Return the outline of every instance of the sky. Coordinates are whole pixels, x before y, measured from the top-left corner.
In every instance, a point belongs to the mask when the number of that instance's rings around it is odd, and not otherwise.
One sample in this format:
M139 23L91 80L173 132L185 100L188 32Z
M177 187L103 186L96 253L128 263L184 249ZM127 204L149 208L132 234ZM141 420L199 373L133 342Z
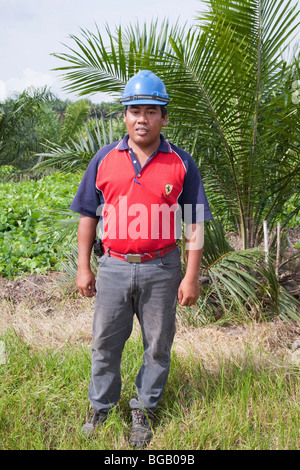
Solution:
M59 77L59 73L52 70L62 65L62 61L50 54L68 52L64 44L74 46L69 35L81 36L81 29L96 32L96 25L105 35L105 23L113 30L114 26L134 24L138 21L141 25L152 20L168 18L172 25L178 20L180 24L193 25L198 12L203 11L206 7L203 1L197 0L135 0L0 0L0 102L21 92L28 87L41 87L46 86L61 99L77 99L76 95L63 92L63 82ZM93 103L109 100L107 96L100 93L91 97Z
M59 73L51 70L64 64L61 60L52 56L52 53L68 52L64 44L74 46L69 35L81 36L81 29L96 32L96 24L105 35L105 25L108 24L112 30L121 24L125 26L136 22L145 23L150 23L152 19L158 19L168 18L172 25L178 20L180 24L194 24L197 11L205 8L200 0L147 0L143 2L139 0L0 0L0 102L31 86L38 87L48 86L60 99L77 99L76 95L63 92L63 82L59 77ZM100 93L91 97L92 102L99 102L107 100L106 96Z

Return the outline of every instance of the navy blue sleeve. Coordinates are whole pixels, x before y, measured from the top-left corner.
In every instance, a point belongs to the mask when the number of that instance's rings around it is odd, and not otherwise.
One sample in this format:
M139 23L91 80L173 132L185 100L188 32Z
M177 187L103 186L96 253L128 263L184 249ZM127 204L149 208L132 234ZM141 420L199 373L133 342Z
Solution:
M99 165L99 160L96 153L96 156L92 159L87 168L74 198L70 206L71 210L80 214L93 218L98 218L96 214L97 209L100 203L99 190L98 192L95 183L96 181L97 169Z
M200 173L196 164L190 154L177 147L173 146L178 154L179 154L186 168L186 174L182 193L179 199L179 203L182 209L182 216L185 223L194 223L212 219L213 217L209 205Z
M102 193L96 188L96 178L99 165L103 158L118 144L115 142L104 147L98 151L89 164L85 172L75 196L70 206L71 210L80 214L93 218L98 219L97 210L100 204L103 204L103 200Z

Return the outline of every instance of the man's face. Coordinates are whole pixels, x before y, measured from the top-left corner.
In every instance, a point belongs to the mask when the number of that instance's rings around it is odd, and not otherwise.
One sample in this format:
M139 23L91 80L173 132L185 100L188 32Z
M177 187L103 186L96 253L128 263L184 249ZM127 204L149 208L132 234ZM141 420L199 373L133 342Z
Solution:
M160 105L128 105L126 113L124 117L124 121L126 125L129 136L132 142L141 147L145 147L160 141L161 128L167 124L167 114L163 119L161 107Z

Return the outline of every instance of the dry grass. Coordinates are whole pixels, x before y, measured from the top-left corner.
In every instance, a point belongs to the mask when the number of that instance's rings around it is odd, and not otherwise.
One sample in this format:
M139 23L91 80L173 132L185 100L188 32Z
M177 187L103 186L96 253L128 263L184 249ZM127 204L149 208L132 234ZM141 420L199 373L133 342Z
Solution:
M292 349L293 342L300 338L300 328L292 324L288 324L282 321L277 321L270 323L253 323L227 327L214 326L198 328L179 328L175 343L176 350L179 355L186 354L193 355L198 360L200 359L206 370L215 373L219 368L221 359L223 363L229 360L240 363L242 358L247 358L247 351L251 351L252 356L256 356L257 366L262 365L262 362L271 366L273 363L277 367L287 362L295 363L299 363L300 358L298 353Z
M59 287L59 274L55 273L51 275L33 275L21 280L15 281L0 279L0 335L5 333L7 329L13 328L24 341L35 348L61 348L67 343L83 343L89 345L92 341L92 324L94 300L76 296L64 296ZM245 357L245 352L250 348L257 356L258 361L275 361L278 365L283 361L294 362L300 359L297 351L292 350L292 345L294 341L300 338L300 326L277 320L269 323L246 323L241 325L221 326L207 326L199 328L187 327L178 323L174 346L176 353L180 355L195 355L196 360L201 360L206 369L214 373L218 369L220 359L224 360ZM137 334L140 326L136 325L133 334Z
M93 311L93 299L65 297L61 292L58 285L59 275L33 275L21 280L15 281L0 280L0 306L1 310L0 325L0 335L12 327L24 341L36 348L61 348L67 342L89 342L93 339L91 334Z

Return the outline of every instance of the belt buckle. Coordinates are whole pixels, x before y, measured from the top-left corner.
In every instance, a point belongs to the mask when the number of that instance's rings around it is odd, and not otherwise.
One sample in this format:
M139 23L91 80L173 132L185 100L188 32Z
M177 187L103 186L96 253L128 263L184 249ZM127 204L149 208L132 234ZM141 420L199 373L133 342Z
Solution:
M136 263L141 263L141 255L139 254L127 254L126 256L126 260L129 262Z

